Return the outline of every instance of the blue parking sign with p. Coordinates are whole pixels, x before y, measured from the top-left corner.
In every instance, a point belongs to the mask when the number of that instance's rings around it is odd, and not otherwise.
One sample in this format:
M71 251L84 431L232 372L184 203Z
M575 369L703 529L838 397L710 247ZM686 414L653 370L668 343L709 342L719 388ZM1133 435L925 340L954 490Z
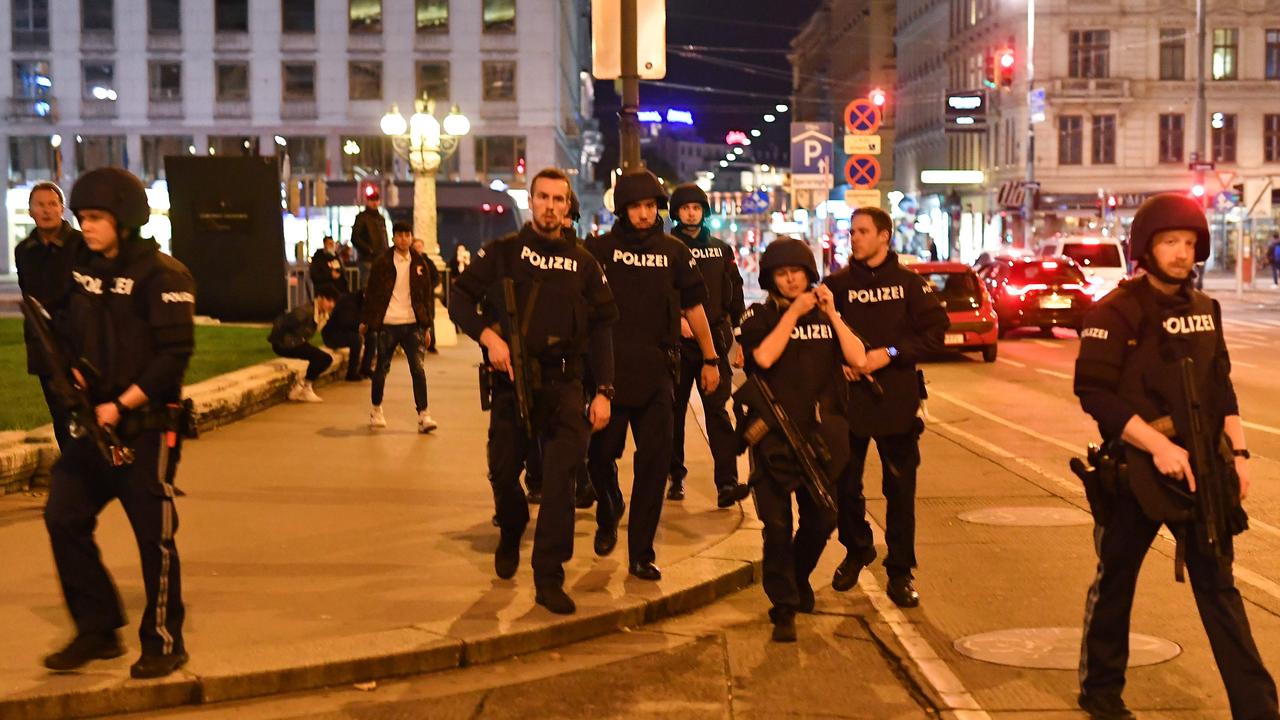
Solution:
M792 173L796 175L830 175L832 171L832 162L833 152L832 147L833 127L832 123L808 122L794 122L791 126L791 161Z

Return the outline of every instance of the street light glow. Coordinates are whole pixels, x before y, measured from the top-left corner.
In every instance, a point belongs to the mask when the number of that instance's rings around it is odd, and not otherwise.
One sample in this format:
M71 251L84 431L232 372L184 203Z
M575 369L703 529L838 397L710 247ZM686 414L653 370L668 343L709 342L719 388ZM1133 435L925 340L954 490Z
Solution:
M775 115L771 114L763 114L763 120L767 123L772 123L777 119Z
M785 104L777 104L774 109L779 113L784 113L788 111L789 107Z
M762 133L759 129L752 129L750 132L751 136L757 138L761 137Z
M724 168L728 167L729 163L727 160L721 160L719 163L720 167Z
M285 138L279 135L274 135L274 142L281 147L285 147L287 144Z
M458 105L454 104L443 122L443 129L446 135L457 137L465 136L469 133L470 127L470 121L460 110Z
M392 136L399 136L404 135L407 130L408 126L407 122L404 117L399 111L397 106L393 104L390 111L382 117L380 124L380 128L385 135Z

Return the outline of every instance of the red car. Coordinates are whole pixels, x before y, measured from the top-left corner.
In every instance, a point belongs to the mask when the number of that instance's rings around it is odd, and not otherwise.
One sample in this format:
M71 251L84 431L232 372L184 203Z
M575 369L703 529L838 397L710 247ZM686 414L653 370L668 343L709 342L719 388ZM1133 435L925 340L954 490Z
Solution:
M1051 336L1054 327L1061 326L1080 330L1084 316L1093 303L1093 298L1089 293L1090 285L1077 265L1067 257L1041 258L1003 256L982 271L993 300L998 317L1001 336L1018 327L1038 327L1045 336Z
M994 362L997 356L997 343L999 328L997 315L988 292L972 268L962 263L946 262L930 262L907 265L910 269L921 275L929 282L948 314L951 324L945 336L946 348L963 351L980 351L985 362Z

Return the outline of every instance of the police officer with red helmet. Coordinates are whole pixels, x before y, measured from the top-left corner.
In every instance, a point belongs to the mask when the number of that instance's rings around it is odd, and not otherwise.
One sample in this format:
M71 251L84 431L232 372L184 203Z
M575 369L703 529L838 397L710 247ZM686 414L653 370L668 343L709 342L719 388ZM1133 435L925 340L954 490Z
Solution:
M1237 400L1229 375L1230 362L1222 331L1219 303L1193 287L1195 264L1208 259L1210 235L1201 207L1187 196L1162 193L1146 200L1135 214L1130 237L1131 254L1144 273L1123 282L1085 316L1073 387L1084 409L1098 423L1105 450L1127 468L1121 480L1089 497L1095 517L1095 547L1099 558L1097 574L1087 596L1078 703L1095 718L1133 718L1122 699L1129 648L1130 613L1141 563L1161 526L1168 525L1178 542L1202 621L1223 677L1233 718L1277 718L1277 691L1255 645L1231 566L1231 536L1247 526L1241 503L1249 489L1249 457ZM1235 503L1224 509L1229 532L1223 540L1224 558L1216 555L1194 526L1199 522L1192 511L1196 464L1216 463L1219 477L1239 480L1228 489ZM1215 438L1225 436L1231 457L1194 458L1182 372L1186 358L1191 360L1193 386L1203 403L1202 417Z
M97 516L111 499L119 499L130 521L140 552L146 599L140 630L142 656L130 669L134 678L165 677L188 661L182 633L184 618L179 560L174 538L177 527L174 480L181 450L183 417L181 394L183 376L194 347L194 281L184 264L160 252L155 242L141 236L141 227L149 220L150 210L143 186L135 176L120 168L102 168L85 173L74 185L69 204L80 225L87 250L71 272L76 287L61 317L72 356L84 358L100 374L85 379L99 425L112 428L133 457L109 462L86 437L72 440L54 466L45 517L59 578L78 635L66 647L46 657L43 664L56 671L74 670L93 660L117 657L125 652L117 631L126 622L119 596L102 561L93 535Z

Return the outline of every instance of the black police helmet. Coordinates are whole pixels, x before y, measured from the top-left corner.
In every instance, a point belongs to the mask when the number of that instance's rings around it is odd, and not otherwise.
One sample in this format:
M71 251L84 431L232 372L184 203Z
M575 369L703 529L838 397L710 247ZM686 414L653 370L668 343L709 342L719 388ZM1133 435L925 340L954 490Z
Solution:
M1153 237L1162 231L1183 229L1194 231L1197 236L1195 255L1196 262L1204 262L1210 255L1210 235L1204 212L1199 202L1188 196L1175 193L1163 193L1148 198L1137 210L1130 229L1130 256L1144 267Z
M671 194L670 201L673 216L678 222L678 211L682 206L692 203L700 204L703 208L704 218L710 214L710 207L706 193L694 183L685 183L674 188Z
M581 217L581 205L577 195L571 188L570 190L568 216L570 220L576 223L580 221Z
M668 195L656 175L649 171L644 170L637 173L624 174L618 179L614 189L614 205L619 215L630 205L646 199L656 199L659 210L667 208Z
M759 264L759 286L768 291L776 291L773 280L774 270L785 267L801 267L809 278L811 284L817 284L819 277L814 254L806 243L798 239L783 236L777 238L767 246L761 257Z
M97 209L111 213L121 228L139 228L146 224L150 217L150 207L141 181L128 171L115 167L105 167L90 171L80 176L72 188L69 206L74 215L86 209Z

